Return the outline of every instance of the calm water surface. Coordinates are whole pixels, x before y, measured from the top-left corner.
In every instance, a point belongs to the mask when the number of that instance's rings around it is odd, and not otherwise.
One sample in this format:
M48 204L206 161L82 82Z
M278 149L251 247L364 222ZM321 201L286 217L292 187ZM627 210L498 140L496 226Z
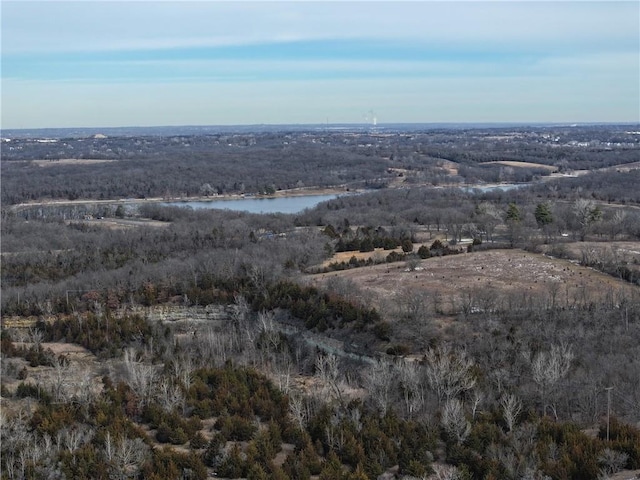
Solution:
M188 207L195 209L225 209L239 211L245 211L251 213L286 213L288 214L301 212L305 209L314 207L321 202L337 198L339 194L327 194L323 195L313 195L267 198L220 199L208 201L178 202L171 202L165 203L162 205Z

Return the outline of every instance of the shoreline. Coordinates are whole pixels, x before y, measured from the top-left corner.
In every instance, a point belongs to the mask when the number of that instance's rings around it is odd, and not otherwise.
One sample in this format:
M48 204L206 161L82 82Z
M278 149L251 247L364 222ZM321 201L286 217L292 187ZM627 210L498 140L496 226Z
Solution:
M358 189L350 190L345 187L329 187L323 188L315 187L311 187L307 189L303 188L277 191L273 194L227 194L210 196L172 197L133 198L115 199L88 199L66 200L47 200L17 204L6 207L8 210L16 212L27 209L36 207L86 205L96 204L97 205L108 205L112 204L117 205L173 202L171 203L186 202L207 202L252 199L262 199L296 197L304 196L327 195L349 193L356 193L363 190Z

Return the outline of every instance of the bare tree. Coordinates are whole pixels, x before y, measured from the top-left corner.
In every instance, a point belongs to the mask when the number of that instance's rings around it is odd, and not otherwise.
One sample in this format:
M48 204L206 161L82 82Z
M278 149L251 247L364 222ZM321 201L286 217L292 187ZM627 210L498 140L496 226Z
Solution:
M448 435L454 439L459 444L465 441L471 431L471 425L466 419L462 402L455 398L449 398L445 403L442 410L441 423Z
M441 347L431 348L425 354L425 364L427 379L430 386L436 394L440 403L445 399L452 398L474 387L476 382L472 369L474 365L473 360L469 358L464 350L458 350L454 351L447 345Z
M186 401L184 394L179 386L171 382L166 378L162 378L158 386L157 393L157 399L159 403L168 413L178 408L184 408Z
M515 395L511 394L506 394L501 398L500 403L502 410L503 416L507 425L508 431L510 432L512 431L518 416L522 410L522 403Z
M566 376L570 368L574 356L571 345L564 343L552 345L550 352L541 351L532 359L531 364L533 378L539 389L543 407L543 415L546 415L548 404L548 397L561 379ZM557 419L557 413L552 405L554 411L554 415Z
M341 417L337 412L334 412L327 425L325 428L325 437L328 445L334 450L339 451L344 447L346 440L345 429L340 427Z
M95 433L93 429L84 425L80 425L68 428L64 428L61 432L62 440L65 449L70 453L72 453L90 441Z
M182 385L184 389L188 391L192 383L193 379L193 373L194 367L192 357L189 355L182 355L172 361L172 372L176 380Z
M60 357L53 357L53 368L52 391L55 402L64 402L67 398L68 394L67 389L69 375L71 368L70 363L66 358Z
M136 360L136 355L133 349L129 348L124 351L124 363L129 385L137 396L140 406L147 404L151 400L157 375L157 369L152 365L142 363Z
M32 343L33 347L37 350L41 349L41 344L44 338L44 332L38 329L34 328L29 328L28 334L29 342Z
M261 341L265 346L266 350L270 352L276 352L280 349L281 343L281 339L280 334L274 322L274 312L270 311L271 312L260 312L258 315L258 323Z
M417 290L405 291L399 295L398 302L402 310L401 311L407 320L414 322L424 320L428 313L428 301L426 293L423 291Z
M105 437L105 443L103 453L109 465L109 478L116 480L124 480L130 478L135 478L138 474L142 466L148 457L150 452L149 448L141 438L131 439L124 437L120 437L116 440L112 439L111 435L108 431Z
M294 422L298 425L300 429L304 430L310 417L309 404L302 395L291 395L289 403L289 413Z
M476 417L479 406L484 402L486 396L484 392L476 388L475 387L473 396L471 400L471 405L472 419L475 419Z
M424 395L420 367L416 362L404 360L397 364L397 369L400 382L401 392L402 390L406 411L410 416L418 412L424 406Z
M96 396L97 392L95 388L95 383L93 375L89 368L83 368L85 369L75 370L74 376L77 380L70 389L71 391L71 395L76 401L85 406L90 404Z
M234 351L239 352L243 351L244 343L243 338L249 327L249 321L250 307L245 297L241 295L235 295L234 302L231 306L231 317L233 336L233 343Z
M577 199L573 205L573 213L579 226L580 240L584 241L587 234L592 224L600 220L602 216L602 213L600 209L593 200L585 199Z
M433 474L422 477L426 480L458 480L462 477L458 468L454 466L438 464L433 464L431 467L433 471Z
M328 389L331 396L338 400L341 403L343 403L343 388L341 384L341 377L339 369L339 362L337 357L332 354L317 355L315 364L316 374L322 383L322 389Z
M394 382L394 369L392 363L382 359L367 368L364 373L364 383L370 398L376 407L380 410L380 414L384 417L391 402L392 387Z

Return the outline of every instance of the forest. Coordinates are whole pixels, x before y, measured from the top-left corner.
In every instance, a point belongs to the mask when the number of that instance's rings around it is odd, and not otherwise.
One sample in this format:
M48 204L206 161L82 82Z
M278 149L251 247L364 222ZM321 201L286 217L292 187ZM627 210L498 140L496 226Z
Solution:
M1 254L1 475L3 479L125 478L148 479L484 479L543 480L624 479L640 475L640 193L640 136L637 125L595 125L574 127L424 128L285 129L98 135L2 135ZM288 196L320 192L340 193L338 197L293 214L165 206L169 200Z

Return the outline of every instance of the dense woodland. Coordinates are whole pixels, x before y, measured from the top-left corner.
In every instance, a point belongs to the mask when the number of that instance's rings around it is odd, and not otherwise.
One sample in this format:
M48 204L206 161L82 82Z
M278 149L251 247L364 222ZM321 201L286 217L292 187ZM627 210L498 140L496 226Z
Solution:
M2 478L37 478L460 479L604 479L621 470L640 470L640 261L621 247L640 243L639 151L638 126L591 126L454 130L282 131L135 136L38 138L13 136L2 144L2 443ZM401 267L410 275L442 257L470 258L494 250L543 254L604 272L614 282L595 296L578 283L533 291L497 292L481 281L466 291L407 291L382 297L338 275L347 270ZM268 193L310 187L333 187L351 193L295 214L258 214L120 202L125 198L166 198ZM51 349L64 342L84 347L90 359L82 361ZM478 188L496 182L527 183L493 190ZM319 272L336 273L328 282L317 284ZM333 260L336 253L354 255L347 261ZM486 162L532 162L526 165Z
M236 193L261 193L271 188L277 190L305 187L345 186L352 188L378 188L389 184L399 171L411 171L411 182L433 184L496 182L525 182L550 172L540 166L548 165L559 171L591 170L636 162L640 135L633 134L633 125L603 128L599 127L533 128L522 131L512 129L411 131L384 130L356 132L330 131L253 133L101 138L58 138L52 139L10 138L2 147L2 204L7 205L41 199L96 199L195 196ZM496 161L530 162L542 165L516 168L490 163ZM61 161L68 158L89 160L84 165L69 165ZM447 162L455 162L457 173L452 175Z

